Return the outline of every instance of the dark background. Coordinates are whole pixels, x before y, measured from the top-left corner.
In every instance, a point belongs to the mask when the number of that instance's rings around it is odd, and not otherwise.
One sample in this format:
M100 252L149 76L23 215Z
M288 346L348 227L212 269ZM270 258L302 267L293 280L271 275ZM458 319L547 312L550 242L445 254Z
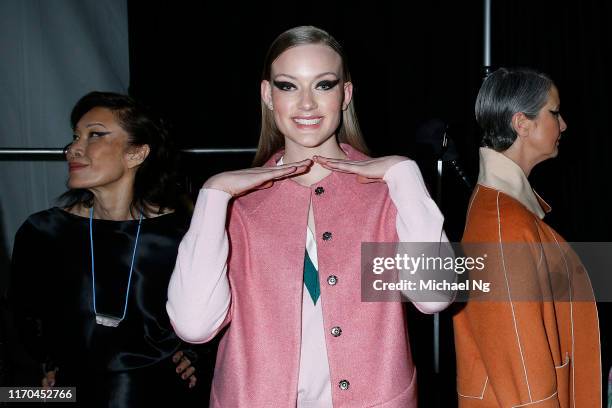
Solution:
M299 25L315 25L328 31L344 45L355 86L354 100L365 138L374 155L401 154L417 159L430 187L435 187L435 162L414 143L418 128L426 121L436 117L448 124L448 134L454 141L469 179L477 180L479 136L473 113L474 101L483 76L483 5L482 1L375 2L265 2L261 4L232 2L197 3L133 2L129 3L131 93L161 111L173 125L173 132L181 147L256 147L259 129L259 85L264 55L272 40L284 30ZM554 208L546 220L569 241L612 241L609 188L611 135L608 128L612 34L609 24L612 19L612 3L604 0L565 3L549 0L492 0L492 66L528 66L548 73L557 83L568 128L562 138L559 157L536 167L531 178L534 187ZM456 406L454 356L450 310L441 314L442 355L440 375L432 371L431 318L410 310L410 333L414 356L419 369L420 406ZM449 239L460 240L470 192L447 164L443 184L442 207ZM251 154L184 156L183 170L197 187L210 175L222 170L250 166ZM600 305L600 312L605 372L610 367L610 305Z
M326 29L344 45L356 87L354 102L366 140L374 155L403 154L424 161L414 143L417 128L428 119L439 118L446 122L460 154L460 161L473 181L477 175L478 128L473 118L473 105L482 77L483 1L433 1L410 4L389 1L298 3L270 1L257 5L246 2L142 2L131 0L129 6L131 93L159 110L172 123L175 137L181 147L256 147L259 129L259 86L263 59L268 46L278 34L292 26L310 24ZM557 84L561 95L562 113L569 127L562 137L559 157L537 166L531 178L534 186L554 209L547 219L568 241L611 241L612 217L607 215L611 199L606 181L612 167L609 158L611 143L608 128L612 30L608 24L612 15L612 3L605 0L565 3L549 0L492 0L492 66L527 66L549 73ZM185 170L198 182L219 170L249 166L251 154L229 155L184 156ZM453 173L446 168L444 211L448 220L447 230L453 239L460 239L467 198ZM422 162L422 171L428 176L434 164Z
M435 187L435 163L414 142L419 125L432 118L443 119L460 155L459 162L473 181L477 178L479 136L473 113L474 100L483 76L483 1L433 1L423 2L265 2L257 5L237 2L193 3L129 2L131 93L157 108L174 124L174 134L182 147L256 147L259 128L259 84L264 56L268 46L279 33L296 25L316 25L332 33L345 47L355 87L354 101L366 140L374 155L401 154L416 158L430 187ZM569 241L612 241L610 209L611 137L608 127L612 38L612 2L606 1L492 0L492 66L528 66L550 74L560 89L562 113L569 127L562 137L559 157L537 166L531 177L532 185L554 208L546 220ZM413 350L418 367L421 407L455 406L454 352L452 342L451 310L442 314L442 373L434 376L431 361L431 318L411 311L409 324ZM450 239L460 240L470 193L449 166L445 167L441 207L447 219L446 229ZM210 175L222 170L249 166L252 155L226 155L184 156L183 168L197 186ZM599 306L605 373L610 366L610 304Z
M477 169L476 150L469 152L476 144L477 131L473 119L473 100L481 82L482 28L483 11L478 3L467 5L453 2L433 2L404 8L393 2L332 2L320 3L266 2L257 8L243 7L234 2L200 5L149 3L130 1L129 5L131 93L156 108L170 120L176 137L182 147L256 147L259 134L260 114L260 85L263 60L268 47L281 32L298 25L314 25L329 31L345 48L355 88L354 101L365 138L374 155L401 154L416 158L415 133L423 122L432 118L441 118L448 123L462 155L462 161L475 177ZM409 326L414 358L419 370L419 394L422 407L456 407L454 355L450 312L442 315L442 359L440 376L433 373L432 334L432 318L421 314L409 305ZM223 170L250 166L252 154L228 155L184 156L183 167L197 187L210 175ZM450 171L445 184L447 229L454 240L460 239L469 192ZM434 175L435 162L424 157L419 162L425 175ZM433 187L435 179L427 177Z
M374 155L403 154L417 160L430 187L435 187L435 162L416 142L417 129L426 121L436 117L445 122L459 154L459 162L473 182L477 177L479 136L473 113L474 100L482 79L483 1L387 2L383 1L309 2L173 2L128 0L130 47L130 93L155 108L171 123L173 134L180 147L256 147L259 128L259 83L264 55L271 41L284 30L299 25L316 25L332 33L345 47L355 86L354 100L365 138ZM554 208L546 220L569 241L612 241L610 209L610 133L608 129L612 33L612 3L606 0L563 3L550 0L492 0L492 62L494 66L529 66L550 74L560 89L563 115L569 126L561 141L559 157L536 167L531 178L533 185ZM422 407L447 407L456 405L454 358L450 310L442 313L442 339L441 374L432 371L431 318L410 310L409 321L413 352L419 371L419 399ZM449 166L445 166L441 207L447 220L446 227L450 240L460 240L470 192ZM210 175L223 170L249 166L251 154L184 155L181 172L196 188ZM600 306L604 372L610 368L610 304Z

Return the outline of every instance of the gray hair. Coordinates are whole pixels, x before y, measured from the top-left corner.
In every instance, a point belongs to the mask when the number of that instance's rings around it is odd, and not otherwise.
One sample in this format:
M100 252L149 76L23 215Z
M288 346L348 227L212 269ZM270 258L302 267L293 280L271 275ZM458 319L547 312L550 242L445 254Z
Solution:
M543 73L538 72L531 69L523 68L510 69L506 68L499 68L487 77L480 88L475 105L475 113L476 119L483 132L482 145L493 149L499 152L506 150L513 144L517 136L516 132L512 125L512 118L514 114L521 112L530 119L534 119L547 101L550 90L554 84L550 77Z

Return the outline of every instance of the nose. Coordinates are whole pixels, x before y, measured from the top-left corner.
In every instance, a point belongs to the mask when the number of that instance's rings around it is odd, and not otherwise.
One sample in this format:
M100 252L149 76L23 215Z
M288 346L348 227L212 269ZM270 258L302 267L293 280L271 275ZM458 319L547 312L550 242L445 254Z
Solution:
M561 115L559 115L559 117L560 131L563 132L567 129L567 125L565 121Z
M305 110L312 110L316 108L317 104L315 99L311 90L307 89L302 92L300 100L300 109Z
M66 145L63 150L67 160L78 157L82 156L84 147L84 142L80 141L80 138L76 138L74 141Z

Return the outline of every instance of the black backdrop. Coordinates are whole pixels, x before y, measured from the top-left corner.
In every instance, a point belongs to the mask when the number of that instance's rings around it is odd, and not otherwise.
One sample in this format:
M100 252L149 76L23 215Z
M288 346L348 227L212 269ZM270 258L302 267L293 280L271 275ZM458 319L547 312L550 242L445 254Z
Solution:
M392 2L379 1L311 2L140 2L129 0L131 93L159 110L173 124L173 133L181 147L256 147L259 123L259 82L264 55L270 42L281 32L296 25L312 24L330 31L345 47L354 79L356 108L367 142L376 156L395 152L417 158L428 183L433 186L434 163L419 155L413 140L418 126L430 118L440 118L449 124L449 134L456 142L463 166L473 181L477 174L478 129L473 117L473 104L482 76L482 46L483 8L481 1L464 1ZM531 178L534 186L554 209L546 220L570 241L612 241L609 188L611 135L608 129L612 35L612 3L605 0L584 0L564 3L553 0L492 0L492 62L494 66L529 66L549 73L560 88L562 111L569 128L562 138L559 157L536 167ZM449 311L442 314L443 355L441 377L431 374L430 319L411 312L411 339L419 368L421 406L454 406L454 364ZM442 206L450 239L460 240L469 193L452 172L446 172ZM249 166L252 156L242 155L185 156L182 169L198 186L206 177L221 170ZM609 305L602 305L600 313L605 366L610 367Z

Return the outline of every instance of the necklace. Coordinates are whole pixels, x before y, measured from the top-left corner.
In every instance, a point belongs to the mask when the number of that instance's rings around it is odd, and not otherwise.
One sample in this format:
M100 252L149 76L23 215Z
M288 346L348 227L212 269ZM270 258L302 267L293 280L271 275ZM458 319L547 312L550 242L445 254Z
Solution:
M94 253L93 234L93 230L92 226L93 222L93 205L90 210L89 219L89 232L90 240L91 262L92 283L93 299L93 309L96 316L96 323L108 327L117 327L121 321L123 321L126 315L127 308L134 263L137 250L138 242L142 219L142 211L140 214L133 252L132 255L129 275L128 284L125 297L125 302L122 316L120 318L115 316L99 313L97 312L96 305L95 271Z

